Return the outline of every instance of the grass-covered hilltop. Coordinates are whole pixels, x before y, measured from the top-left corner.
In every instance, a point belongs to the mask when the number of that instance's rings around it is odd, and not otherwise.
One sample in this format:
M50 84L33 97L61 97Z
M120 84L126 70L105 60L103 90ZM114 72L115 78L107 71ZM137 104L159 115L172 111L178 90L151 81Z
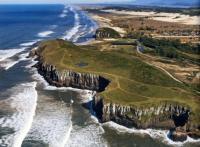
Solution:
M118 32L111 28L105 27L104 28L100 28L96 30L96 34L95 37L96 39L111 38L119 38L120 36L120 34Z
M38 56L39 63L37 65L39 73L42 74L49 83L58 86L69 86L77 88L94 90L98 92L94 99L93 106L97 116L102 122L112 120L120 124L127 126L133 126L139 128L162 128L167 129L175 127L193 137L197 137L199 134L200 120L200 99L199 95L188 86L179 81L177 81L171 77L162 70L145 62L141 56L137 51L137 46L134 40L128 39L120 39L113 41L105 41L94 44L78 46L63 40L58 39L41 42L37 50L33 50L32 54Z

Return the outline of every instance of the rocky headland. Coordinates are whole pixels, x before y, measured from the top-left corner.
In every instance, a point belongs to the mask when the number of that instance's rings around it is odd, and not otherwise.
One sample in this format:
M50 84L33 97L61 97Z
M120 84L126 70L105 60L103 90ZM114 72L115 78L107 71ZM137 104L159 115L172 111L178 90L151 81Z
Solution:
M40 74L44 77L49 84L59 87L70 87L95 91L98 93L93 97L93 100L89 103L92 103L92 107L94 114L99 120L101 122L113 121L121 125L128 127L133 127L145 129L147 128L166 129L171 129L170 138L175 141L183 141L187 139L187 135L194 138L200 138L200 124L194 120L194 112L189 105L182 103L166 100L163 101L155 105L147 103L139 106L127 103L119 103L119 101L109 100L105 98L100 94L109 89L109 86L112 85L113 80L107 76L102 75L94 72L87 72L77 71L77 69L70 68L69 64L69 68L61 67L56 64L49 63L45 54L50 54L48 53L58 47L47 48L48 44L42 44L36 49L31 51L30 56L37 56L36 60L39 62L35 66ZM62 46L67 42L62 40L58 40L55 42ZM74 47L71 43L65 48ZM73 53L68 52L69 55Z

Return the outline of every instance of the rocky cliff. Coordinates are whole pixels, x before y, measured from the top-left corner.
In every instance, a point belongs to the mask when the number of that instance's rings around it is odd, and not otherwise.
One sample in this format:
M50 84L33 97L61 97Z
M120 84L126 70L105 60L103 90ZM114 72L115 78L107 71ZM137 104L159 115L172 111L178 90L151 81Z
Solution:
M46 64L41 62L39 62L36 66L38 70L38 71L45 79L49 84L59 87L70 87L82 89L86 89L100 92L104 91L110 81L101 76L93 74L86 73L82 73L74 72L70 70L66 70L60 71L56 70L56 67L51 65Z
M191 113L192 113L189 107L178 104L173 104L168 102L164 102L161 104L157 106L144 107L128 106L112 103L106 102L101 98L97 95L94 99L93 106L94 111L96 111L96 116L99 118L101 122L113 121L119 124L123 125L127 127L135 127L141 129L151 128L162 129L170 129L174 128L178 132L184 132L180 138L181 139L177 139L177 136L171 136L173 137L175 141L182 141L187 139L184 137L188 135L195 138L199 138L200 137L199 132L199 128L200 126L197 125L192 123L191 118Z
M42 50L46 47L41 45L41 46L32 50L29 55L31 57L38 57L35 59L39 62L35 65L40 75L41 74L50 85L53 85L59 87L71 87L75 88L91 90L99 92L103 92L108 85L110 81L99 75L92 74L88 73L83 73L75 72L71 70L63 70L59 71L56 67L45 62L43 57L41 54Z
M180 124L174 120L172 119L176 116L183 115L181 114L186 114L188 117L185 118L181 124L181 122L179 123L183 126L187 123L189 116L189 108L183 106L167 104L162 105L162 104L156 107L136 108L138 107L128 106L119 105L117 104L107 103L103 105L103 114L102 121L114 120L114 121L127 126L130 127L144 128L159 128L164 127L162 128L168 129L172 127L175 127L175 124Z

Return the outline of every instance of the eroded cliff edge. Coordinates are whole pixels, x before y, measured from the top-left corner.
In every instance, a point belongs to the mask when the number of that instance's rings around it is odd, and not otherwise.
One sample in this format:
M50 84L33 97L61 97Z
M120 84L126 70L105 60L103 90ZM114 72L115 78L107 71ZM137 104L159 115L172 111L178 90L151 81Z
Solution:
M181 133L182 134L180 138L177 138L176 134L172 139L176 141L180 140L183 141L186 139L186 135L190 135L188 136L195 138L199 138L199 125L192 122L192 113L193 113L189 107L176 103L164 102L157 106L152 106L148 107L148 106L141 107L124 105L116 104L111 102L107 102L102 98L100 96L96 96L95 98L94 96L93 107L94 111L95 109L96 115L102 122L106 122L111 120L121 125L128 127L135 127L139 129L145 129L150 128L170 130L171 129L175 129L177 133Z
M40 61L34 66L37 67L38 71L45 79L49 84L54 86L61 87L71 87L75 88L91 90L99 92L103 92L108 85L110 81L99 75L92 74L88 73L83 73L75 72L71 70L65 70L61 72L57 70L55 66L44 63Z
M164 101L158 105L152 105L148 104L143 106L131 105L126 104L126 105L109 101L104 99L103 95L98 94L94 97L92 102L92 108L94 111L94 115L96 115L101 122L105 122L111 120L119 124L129 127L143 128L144 129L149 128L166 129L170 129L175 128L177 132L181 132L182 134L178 136L177 134L173 135L172 139L176 141L184 141L188 135L195 138L199 138L199 131L200 127L198 123L193 122L193 117L194 113L189 106L183 104L172 102ZM100 93L105 90L108 85L113 81L100 75L91 73L87 73L79 72L68 69L60 70L54 65L47 63L41 54L41 48L36 49L31 52L31 56L37 56L38 63L35 66L40 74L44 77L49 84L59 87L70 87L82 89L86 89L96 91Z

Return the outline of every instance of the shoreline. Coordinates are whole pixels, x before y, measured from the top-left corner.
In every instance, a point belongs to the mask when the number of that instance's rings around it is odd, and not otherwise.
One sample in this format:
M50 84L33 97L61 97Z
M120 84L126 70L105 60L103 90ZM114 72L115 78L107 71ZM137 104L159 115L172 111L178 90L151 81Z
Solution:
M103 27L107 27L112 29L118 32L119 32L122 37L126 34L126 31L123 29L119 27L114 27L113 24L112 24L108 22L112 20L104 19L104 18L94 14L90 13L86 11L88 17L94 22L95 22L96 26L95 25L96 30ZM90 45L100 43L106 40L110 40L108 39L100 40L96 40L93 36L93 38L87 41L79 43L74 43L77 45Z
M94 21L95 19L95 23L96 21L99 27L107 27L113 29L118 32L123 36L125 35L126 31L123 29L119 27L114 27L112 23L110 22L113 20L106 18L104 18L100 16L95 14L89 13L89 15Z
M96 31L96 30L101 27L100 23L94 19L93 18L91 14L86 11L84 11L84 9L80 7L78 7L82 10L81 11L85 13L87 17L91 20L94 25L94 27L92 28L94 31L94 35ZM92 38L86 41L79 43L74 43L77 45L88 45L98 43L98 42L93 36Z

